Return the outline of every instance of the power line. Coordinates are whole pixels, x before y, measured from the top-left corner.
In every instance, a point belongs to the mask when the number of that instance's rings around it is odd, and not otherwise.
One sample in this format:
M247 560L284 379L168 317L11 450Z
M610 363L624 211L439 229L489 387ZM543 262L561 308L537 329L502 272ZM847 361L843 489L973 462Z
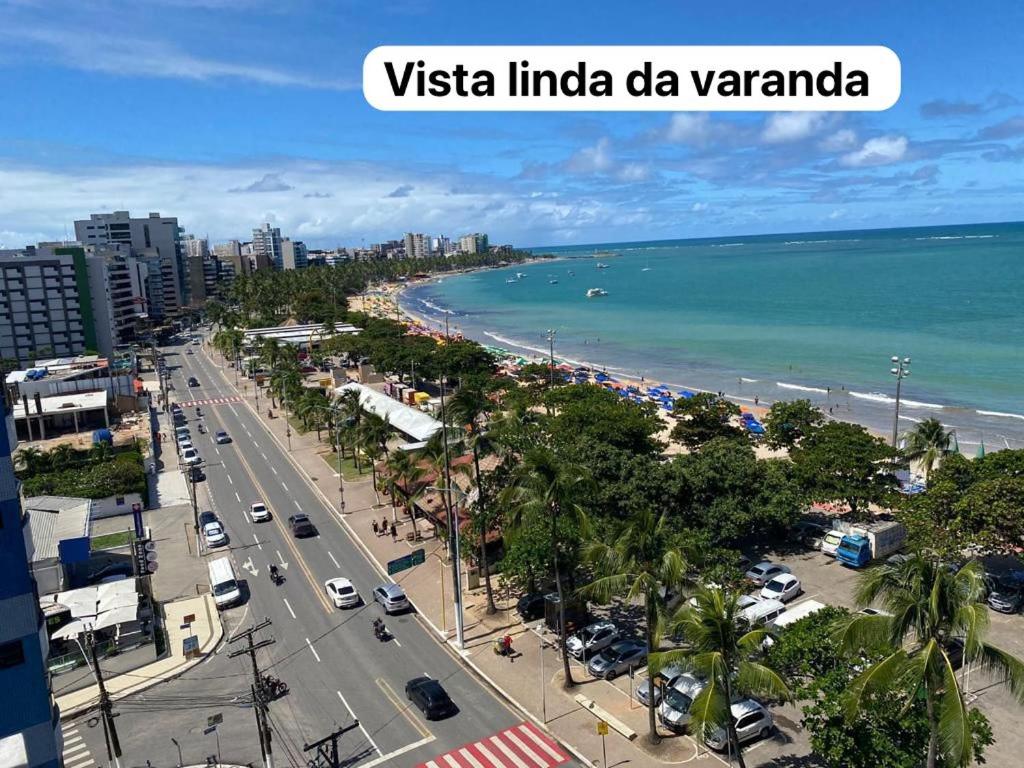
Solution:
M267 723L267 708L264 684L260 674L256 658L256 650L274 644L275 640L271 637L254 643L253 635L260 630L273 624L268 617L264 621L238 634L228 642L232 644L242 639L247 640L247 646L228 654L229 659L248 653L252 664L253 682L251 689L261 750L265 768L273 768L272 741L271 730Z

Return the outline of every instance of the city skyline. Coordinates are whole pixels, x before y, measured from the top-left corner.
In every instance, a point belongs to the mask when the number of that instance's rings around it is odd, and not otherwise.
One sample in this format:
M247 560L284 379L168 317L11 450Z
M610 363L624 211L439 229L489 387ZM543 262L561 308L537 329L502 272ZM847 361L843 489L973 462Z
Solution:
M1017 220L1024 190L1016 180L1024 154L1024 92L998 74L1019 70L1021 55L1007 31L1020 25L1022 10L1008 3L986 16L917 3L869 7L868 12L808 5L779 19L769 9L675 8L644 2L627 9L607 4L582 18L573 8L544 6L543 26L525 10L413 1L378 10L250 0L153 0L143 3L58 4L0 1L0 29L8 55L0 60L9 88L0 110L0 243L7 248L60 239L82 213L99 210L162 210L176 216L186 230L219 242L243 237L266 221L312 248L375 242L413 233L490 232L493 241L525 246ZM902 100L885 113L615 114L403 114L375 112L359 89L362 57L383 44L624 44L885 44L898 53L903 65ZM59 110L39 109L40 92ZM114 97L133 109L112 108Z

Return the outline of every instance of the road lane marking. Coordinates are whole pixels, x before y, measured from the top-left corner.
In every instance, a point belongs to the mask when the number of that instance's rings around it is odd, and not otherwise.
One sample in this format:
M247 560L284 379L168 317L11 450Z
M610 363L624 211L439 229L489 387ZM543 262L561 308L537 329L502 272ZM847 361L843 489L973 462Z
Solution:
M377 752L379 755L383 754L380 749L360 721L340 691L336 691L339 698L349 713L353 720L359 723L359 727L365 737Z
M269 460L264 452L261 451L261 455L263 459L269 463Z
M340 565L335 558L333 554L329 551L328 550L328 554L332 562L334 563L335 567L339 568L340 570Z
M259 448L259 446L258 444L254 439L253 444L256 448Z
M239 495L237 491L235 493L236 499L240 504L241 500Z
M297 617L289 603L287 599L283 597L283 601L285 605L293 619L297 619Z
M220 452L218 447L215 446L215 450L218 455L219 456L220 456Z
M400 756L432 742L436 739L431 735L417 741L395 750L387 754L381 756L369 762L361 764L360 768L371 768L388 763Z
M233 481L233 480L230 475L227 475L227 478L232 485L234 484Z
M276 467L271 466L271 469L275 475L278 474Z
M262 552L262 545L257 535L254 534L255 543Z
M298 501L297 500L293 498L293 502L295 505L297 509L302 510L302 508Z
M283 482L280 484L285 492L289 492L287 485Z
M392 640L396 645L397 647L402 648L401 644L393 634L392 636Z
M306 639L306 643L316 659L317 662L320 663L321 659L318 654L308 637Z
M410 710L410 707L405 704L397 695L386 681L382 678L376 678L375 681L378 686L396 708L423 737L433 741L433 736L429 731Z

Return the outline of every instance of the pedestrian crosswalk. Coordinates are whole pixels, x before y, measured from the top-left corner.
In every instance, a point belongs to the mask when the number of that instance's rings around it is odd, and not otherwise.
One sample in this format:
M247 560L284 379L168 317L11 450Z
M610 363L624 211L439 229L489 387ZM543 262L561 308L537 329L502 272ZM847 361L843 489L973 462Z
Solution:
M524 722L493 735L450 751L417 766L416 768L553 768L567 762L570 758L554 741L531 723Z
M183 408L187 408L208 405L224 405L241 402L242 398L239 396L222 397L188 401L177 403Z
M87 745L79 731L77 723L70 722L61 724L63 740L63 762L64 768L92 768L95 764Z

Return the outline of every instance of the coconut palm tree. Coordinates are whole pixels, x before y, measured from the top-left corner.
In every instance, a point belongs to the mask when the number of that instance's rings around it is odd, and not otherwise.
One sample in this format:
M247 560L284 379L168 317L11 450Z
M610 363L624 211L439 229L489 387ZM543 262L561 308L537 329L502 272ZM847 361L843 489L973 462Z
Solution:
M50 465L55 470L63 470L69 468L77 462L78 456L78 452L67 443L59 445L47 453Z
M46 470L50 465L50 456L45 452L35 447L29 446L18 451L15 457L19 466L26 474L30 476Z
M584 549L584 559L594 567L597 578L579 591L582 595L606 603L615 595L623 594L628 601L643 603L646 620L645 625L646 642L649 652L655 652L660 644L658 633L660 608L663 594L680 586L684 580L687 569L686 560L681 551L672 544L672 531L667 513L656 515L648 509L636 515L618 534L612 543L593 541ZM654 696L650 695L648 704L649 738L654 745L660 741L656 725Z
M512 483L502 491L501 503L509 512L507 519L509 533L513 535L531 520L544 520L549 523L551 563L559 600L559 623L563 636L561 651L565 684L567 688L575 685L570 668L564 634L566 623L561 552L563 543L558 536L558 522L564 515L575 519L586 530L586 515L580 503L589 487L588 478L577 465L562 460L547 446L535 446L524 453L513 473Z
M984 641L988 626L988 608L980 602L984 593L983 571L978 561L971 561L954 572L945 563L917 552L907 560L895 565L885 563L861 574L855 596L860 608L878 601L892 616L855 614L837 629L841 647L850 654L885 646L891 650L881 660L864 670L851 684L845 695L846 714L851 717L868 704L873 693L895 693L904 695L909 702L916 697L924 697L930 734L926 766L936 768L940 755L945 766L968 766L973 760L973 746L967 706L949 650L953 639L963 639L963 664L975 664L1001 678L1017 701L1024 704L1024 662Z
M356 445L359 426L363 413L360 402L358 390L352 389L342 391L338 399L338 404L342 421L346 430L351 435L353 444L353 457L356 470L359 471L359 457Z
M942 458L951 452L951 445L953 438L953 432L945 428L939 419L933 417L923 420L905 435L904 455L912 462L920 462L924 467L926 483L932 469Z
M751 629L741 617L737 594L714 588L702 588L694 595L693 604L686 604L668 621L666 631L684 638L684 648L652 654L649 660L650 672L655 673L665 665L679 663L706 682L691 704L688 730L698 738L725 731L740 768L745 766L731 711L731 703L739 696L761 696L779 700L791 700L792 696L785 680L761 661L763 643L769 632L763 628Z
M366 413L359 426L358 433L358 441L362 450L370 460L374 491L378 491L376 464L377 459L388 453L387 442L391 435L392 429L388 418L383 418L373 413Z

